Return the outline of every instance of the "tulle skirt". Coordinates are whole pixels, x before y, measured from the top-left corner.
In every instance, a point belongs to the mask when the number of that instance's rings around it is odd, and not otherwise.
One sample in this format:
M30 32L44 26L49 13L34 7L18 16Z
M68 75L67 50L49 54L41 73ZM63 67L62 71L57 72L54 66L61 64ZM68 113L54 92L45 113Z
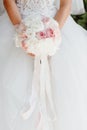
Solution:
M61 31L62 37L62 42L60 46L60 50L53 56L49 58L49 62L51 70L53 87L52 86L53 98L57 115L57 119L54 123L53 130L87 130L87 32L81 27L75 23L73 19L69 16L64 26ZM23 120L20 116L20 111L26 99L26 97L27 89L29 94L31 93L33 71L34 69L34 57L27 55L24 51L19 48L15 47L14 39L14 35L15 31L6 13L4 13L0 18L0 129L3 130L36 130L37 123L38 117L38 105L36 108L31 117L27 120Z

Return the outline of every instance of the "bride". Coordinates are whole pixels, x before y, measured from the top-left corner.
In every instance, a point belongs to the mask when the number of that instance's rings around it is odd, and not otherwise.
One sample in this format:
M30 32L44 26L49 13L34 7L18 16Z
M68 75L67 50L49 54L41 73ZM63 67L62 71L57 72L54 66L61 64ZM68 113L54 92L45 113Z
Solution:
M54 0L16 0L18 1L12 0L4 0L4 5L6 10L4 14L0 18L0 129L3 130L42 130L87 130L87 32L81 27L74 22L70 15L71 7L71 0L58 0L58 3L60 2L60 6L58 5L58 10ZM20 115L21 109L24 103L28 101L26 97L27 94L30 95L31 91L32 81L32 77L34 68L33 63L34 65L34 54L28 54L24 53L21 49L17 49L15 46L14 39L15 29L16 31L19 27L23 18L27 17L27 16L34 11L52 17L59 23L59 25L61 32L62 38L62 42L59 51L53 56L49 59L49 63L51 72L52 80L52 84L53 100L55 105L57 120L53 121L45 120L41 119L39 110L39 106L37 105L30 118L26 120L23 120ZM48 103L47 106L48 108Z

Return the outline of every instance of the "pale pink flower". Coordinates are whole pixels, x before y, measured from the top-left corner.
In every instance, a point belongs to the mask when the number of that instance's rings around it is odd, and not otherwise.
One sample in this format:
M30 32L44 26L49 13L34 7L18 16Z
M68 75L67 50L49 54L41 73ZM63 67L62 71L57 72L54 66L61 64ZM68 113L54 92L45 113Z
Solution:
M50 19L47 17L43 17L42 20L43 23L45 23L49 22Z
M38 39L45 39L46 38L46 34L45 31L40 31L42 32L37 32L36 35Z
M50 28L49 28L47 29L46 30L46 36L47 38L51 37L55 37L55 35L54 31Z
M23 33L21 36L21 38L26 39L28 38L27 34Z
M24 39L21 43L23 49L26 50L28 49L28 47Z

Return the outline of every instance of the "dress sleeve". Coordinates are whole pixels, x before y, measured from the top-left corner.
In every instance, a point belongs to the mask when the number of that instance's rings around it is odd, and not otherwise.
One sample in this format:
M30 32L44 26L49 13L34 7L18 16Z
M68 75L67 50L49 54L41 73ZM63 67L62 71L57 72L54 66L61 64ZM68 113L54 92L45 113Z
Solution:
M85 13L85 10L83 0L72 0L72 5L71 14L76 14L74 15L81 14Z
M0 15L2 15L5 10L3 4L3 0L0 0Z
M75 15L80 14L86 13L85 12L85 10L83 0L72 0L72 4L71 13L72 14L74 15L75 13ZM54 4L57 8L58 10L60 6L60 0L54 0Z

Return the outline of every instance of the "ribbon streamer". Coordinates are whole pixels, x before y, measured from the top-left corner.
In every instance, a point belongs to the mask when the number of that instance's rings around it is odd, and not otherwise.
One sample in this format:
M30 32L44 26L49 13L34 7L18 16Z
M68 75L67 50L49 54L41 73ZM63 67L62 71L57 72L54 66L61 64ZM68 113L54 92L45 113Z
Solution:
M35 56L34 65L34 69L32 85L32 92L30 98L28 95L29 101L27 106L25 103L24 107L21 112L21 115L23 119L27 119L30 118L36 107L36 105L39 105L40 119L40 120L37 127L38 130L51 130L49 126L49 121L55 121L56 119L56 113L54 107L52 96L52 92L51 88L52 90L51 77L50 70L48 58L47 56ZM45 129L42 129L43 128Z

